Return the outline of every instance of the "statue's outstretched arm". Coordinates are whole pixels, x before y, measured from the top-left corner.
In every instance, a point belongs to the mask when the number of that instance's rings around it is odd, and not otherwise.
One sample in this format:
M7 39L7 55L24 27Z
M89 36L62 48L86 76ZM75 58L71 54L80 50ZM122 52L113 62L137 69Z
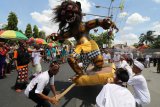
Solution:
M48 38L54 41L60 40L64 40L70 38L71 37L69 33L70 32L66 32L60 35L60 34L55 35L51 35L46 38Z
M111 21L111 19L107 18L104 19L97 19L91 20L85 23L87 29L89 30L93 29L97 27L101 27L106 30L109 29L116 29L118 33L118 29L114 22Z

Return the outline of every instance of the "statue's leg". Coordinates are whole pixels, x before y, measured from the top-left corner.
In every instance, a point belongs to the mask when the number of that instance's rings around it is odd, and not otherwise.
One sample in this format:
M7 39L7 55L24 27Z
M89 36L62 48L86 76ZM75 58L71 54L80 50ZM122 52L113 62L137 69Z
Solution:
M70 66L77 75L83 75L83 70L82 69L78 64L74 57L70 57L67 59Z
M104 61L102 55L100 55L96 56L93 60L93 64L94 62L95 69L99 70L103 67Z

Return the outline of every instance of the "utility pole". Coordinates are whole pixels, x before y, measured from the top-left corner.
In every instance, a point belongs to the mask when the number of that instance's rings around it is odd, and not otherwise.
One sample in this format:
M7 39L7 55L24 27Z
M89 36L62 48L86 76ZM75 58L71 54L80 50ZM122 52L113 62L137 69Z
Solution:
M111 0L111 2L109 7L101 6L100 5L97 5L95 6L96 8L104 8L108 10L108 17L112 20L113 19L113 14L111 12L112 9L120 9L120 7L114 7L114 6L112 6L113 0ZM110 36L108 33L109 33L109 30L107 30L107 32L106 32L106 43L109 48L111 43L111 40L110 41L111 37L109 37ZM111 6L112 6L112 7Z

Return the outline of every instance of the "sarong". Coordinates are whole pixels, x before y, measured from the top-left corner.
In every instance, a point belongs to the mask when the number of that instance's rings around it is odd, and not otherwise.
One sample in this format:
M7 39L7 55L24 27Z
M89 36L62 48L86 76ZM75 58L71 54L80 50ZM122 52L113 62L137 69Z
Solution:
M17 71L18 75L16 80L15 89L25 89L26 87L26 86L28 79L28 66L29 65L25 66L21 68L20 67Z

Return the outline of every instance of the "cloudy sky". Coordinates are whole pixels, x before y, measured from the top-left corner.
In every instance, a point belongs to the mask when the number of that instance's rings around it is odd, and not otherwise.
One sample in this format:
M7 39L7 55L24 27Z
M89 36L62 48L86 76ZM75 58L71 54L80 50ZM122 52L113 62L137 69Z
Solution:
M141 33L146 33L148 29L149 30L153 30L156 31L156 34L160 34L160 0L120 0L116 0L112 3L111 7L116 7L112 9L111 9L109 14L109 12L108 8L111 2L111 0L73 0L76 1L80 1L82 5L82 11L85 13L98 15L103 16L107 16L111 14L113 14L113 20L117 25L120 30L115 36L114 44L121 43L125 43L132 44L138 42L138 38ZM25 31L26 26L29 22L32 26L36 25L40 28L38 29L45 31L48 35L54 32L57 32L58 28L57 24L51 22L51 18L55 15L52 14L52 10L56 5L60 4L62 0L1 0L0 7L0 27L7 22L8 15L11 11L15 12L19 20L18 27L24 31ZM86 21L92 19L97 18L99 17L95 16L88 15L84 17L83 16L83 21ZM124 1L124 8L125 9L121 10L118 8L121 3L123 3L123 1ZM98 30L97 34L98 34L104 31L102 28L98 28ZM101 6L101 8L96 8L96 4L97 5ZM91 33L95 33L92 30ZM100 17L98 18L103 18L104 17Z

